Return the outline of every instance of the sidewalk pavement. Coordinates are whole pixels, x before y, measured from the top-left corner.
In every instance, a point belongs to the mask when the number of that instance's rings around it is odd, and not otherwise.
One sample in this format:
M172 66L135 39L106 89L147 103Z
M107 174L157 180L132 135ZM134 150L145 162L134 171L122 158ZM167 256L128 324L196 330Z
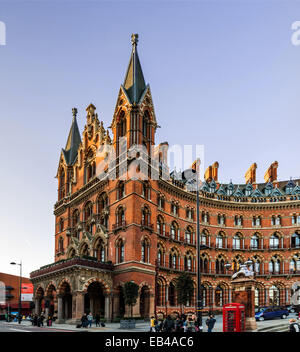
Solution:
M135 329L120 329L120 323L105 323L105 327L95 327L95 323L92 328L78 328L74 325L68 324L57 324L53 323L51 327L49 327L44 324L44 327L48 329L63 330L67 330L79 332L87 331L90 332L149 332L150 328L150 322L138 321L137 320ZM289 323L289 319L274 319L260 322L256 322L258 327L257 332L278 331L285 331L288 327ZM213 332L223 332L223 320L222 315L215 315L216 323L214 327ZM32 326L31 321L22 321L22 326ZM207 328L205 322L206 318L203 316L203 332L207 332ZM5 323L11 325L20 325L16 322Z
M150 329L150 323L148 322L136 322L136 328L134 329L120 329L120 323L105 323L105 327L95 327L95 323L91 328L76 328L76 325L66 324L55 324L55 321L50 327L45 324L47 323L44 323L44 327L48 329L63 330L67 330L79 332L85 331L90 332L148 332ZM32 323L29 321L23 320L21 324L23 326L32 326ZM6 322L7 325L11 325L20 326L17 322L9 322L11 323Z

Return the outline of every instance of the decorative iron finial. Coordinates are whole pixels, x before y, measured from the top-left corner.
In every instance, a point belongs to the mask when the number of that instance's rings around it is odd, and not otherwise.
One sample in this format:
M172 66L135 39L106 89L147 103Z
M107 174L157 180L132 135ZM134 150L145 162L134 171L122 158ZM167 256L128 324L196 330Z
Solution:
M137 46L138 40L138 34L132 34L131 37L131 42L133 46Z
M73 118L76 118L77 114L78 110L77 112L77 108L74 107L72 110Z

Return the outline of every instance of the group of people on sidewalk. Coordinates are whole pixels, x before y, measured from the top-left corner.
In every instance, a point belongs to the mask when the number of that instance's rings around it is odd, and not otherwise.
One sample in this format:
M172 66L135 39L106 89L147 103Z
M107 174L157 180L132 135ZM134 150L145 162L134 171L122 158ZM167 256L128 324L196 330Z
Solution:
M39 314L38 316L38 314L30 315L30 319L33 326L43 327L44 326L45 314L43 313ZM46 320L46 325L48 326L52 326L53 321L53 317L50 315L49 314Z
M94 318L91 312L87 315L85 312L81 319L81 324L77 325L78 328L83 327L85 328L92 327L92 326L94 319ZM105 326L105 324L100 322L100 315L98 312L95 316L95 325L96 327Z
M150 324L150 332L203 332L203 327L201 323L195 314L191 314L187 315L183 314L174 319L169 315L163 320L159 321L153 316L151 317ZM205 323L207 327L207 332L212 332L216 321L212 312L206 320Z

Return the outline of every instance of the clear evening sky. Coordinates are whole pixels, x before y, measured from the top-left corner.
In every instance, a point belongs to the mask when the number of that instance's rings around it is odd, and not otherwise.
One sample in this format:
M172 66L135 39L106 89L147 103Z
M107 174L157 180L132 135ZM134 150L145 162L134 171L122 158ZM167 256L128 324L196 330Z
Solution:
M54 223L53 206L57 198L57 181L55 177L61 148L65 146L72 117L71 108L78 107L78 124L82 131L85 121L85 109L92 101L106 127L110 125L119 88L124 78L131 50L130 34L139 33L138 50L146 82L150 84L158 123L161 127L157 134L157 142L167 141L171 144L203 144L205 148L205 166L219 161L219 181L242 183L247 169L254 162L258 163L257 181L262 182L267 167L275 160L279 161L278 179L300 178L299 152L300 102L300 46L291 45L292 23L300 20L300 1L279 0L154 1L0 1L0 20L6 24L6 46L0 46L0 151L1 155L0 232L0 271L18 275L18 267L9 265L10 261L23 261L25 275L43 265L54 262Z

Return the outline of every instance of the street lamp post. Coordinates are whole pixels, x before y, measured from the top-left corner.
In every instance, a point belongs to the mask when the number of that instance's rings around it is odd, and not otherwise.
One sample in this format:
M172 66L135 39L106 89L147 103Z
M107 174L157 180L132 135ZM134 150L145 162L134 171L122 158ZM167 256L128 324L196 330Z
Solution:
M197 255L197 303L196 307L197 311L197 318L199 325L199 330L201 333L203 329L202 322L202 297L201 276L200 255L201 246L200 241L200 224L199 203L199 163L200 159L197 159L196 164L196 210L197 216L196 214L197 220L197 251L196 249Z
M20 281L19 286L20 284L19 289L19 296L18 313L18 321L20 325L21 321L21 308L22 310L21 301L21 296L22 280L22 260L20 263L12 262L9 264L14 265L19 265L20 267Z

